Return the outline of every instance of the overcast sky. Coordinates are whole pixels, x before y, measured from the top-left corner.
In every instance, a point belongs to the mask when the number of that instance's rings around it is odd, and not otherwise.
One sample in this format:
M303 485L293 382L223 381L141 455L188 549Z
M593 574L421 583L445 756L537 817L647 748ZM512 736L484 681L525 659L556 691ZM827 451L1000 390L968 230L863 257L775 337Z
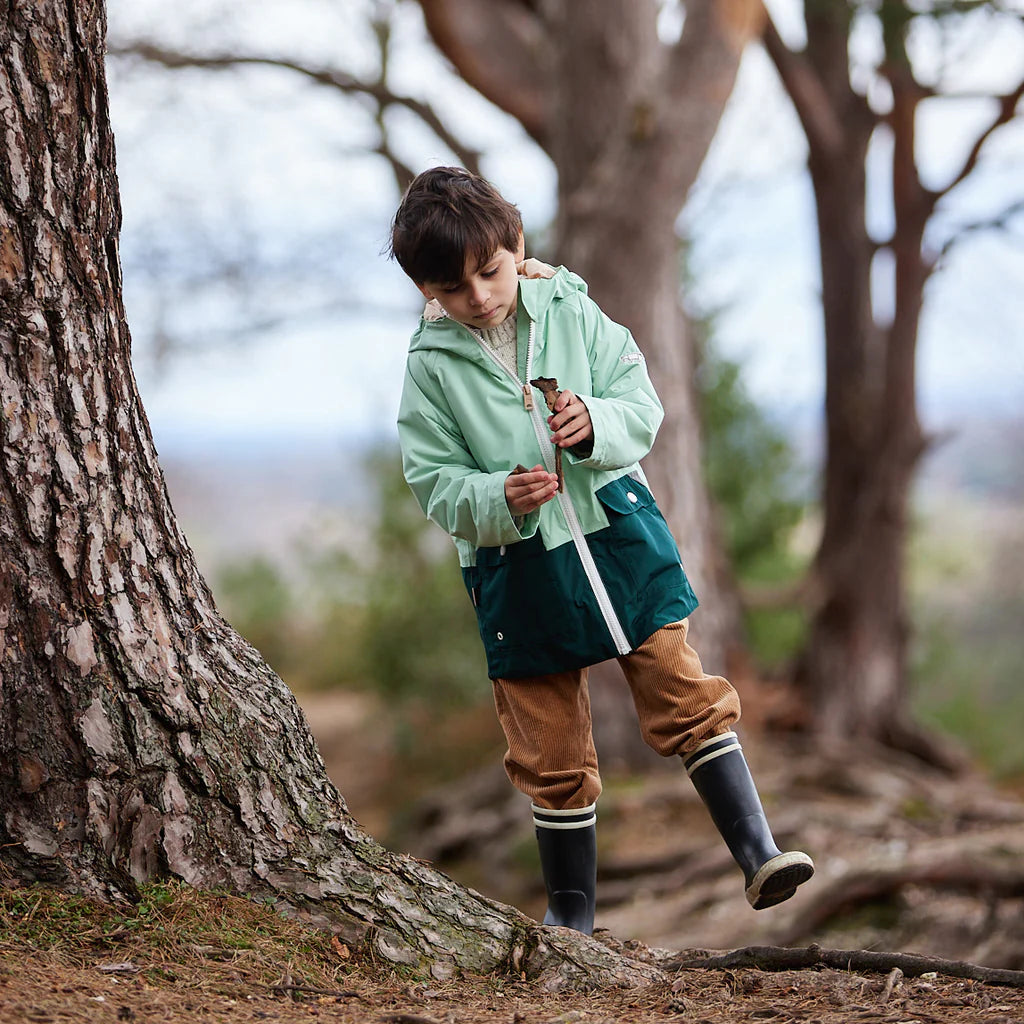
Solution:
M417 292L380 254L397 195L385 163L364 151L373 142L372 125L361 109L279 70L224 74L138 71L112 61L110 83L124 215L125 290L130 324L138 340L137 371L158 444L171 445L185 435L316 431L341 438L393 432L406 345L418 313ZM799 129L764 52L751 47L719 136L680 222L692 241L693 303L717 314L719 344L727 354L743 361L750 391L781 415L821 406L822 350L813 208ZM926 418L945 422L974 410L1020 412L1024 391L1024 224L1015 242L995 235L965 242L930 287L919 348L922 404ZM356 3L298 0L249 4L242 24L231 9L189 1L172 13L158 0L109 0L111 38L148 34L194 49L238 38L251 47L328 59L354 71L368 71L373 51ZM555 180L550 163L511 120L451 78L425 40L415 4L404 4L394 87L428 97L485 155L484 170L522 210L528 231L541 231L553 215ZM203 288L204 255L229 236L243 259L248 247L282 272L266 289L272 310L296 317L239 345L222 343L238 318L230 291ZM975 183L959 191L948 216L953 223L988 213L1024 196L1024 126L1016 124L993 139ZM950 111L924 105L920 126L922 159L931 184L939 185L962 158L988 106L966 101ZM1024 73L1024 29L1001 34L963 62L970 73L959 89L1006 88ZM193 330L195 349L174 357L157 373L142 343L159 317ZM452 157L409 119L395 128L403 154L417 170ZM888 222L884 139L873 154L872 226L882 235ZM168 292L135 266L163 267L183 258L199 281ZM772 4L786 32L796 25L790 0ZM319 273L295 268L296 244ZM915 42L924 58L938 49L925 35ZM866 32L856 44L866 56L877 43Z

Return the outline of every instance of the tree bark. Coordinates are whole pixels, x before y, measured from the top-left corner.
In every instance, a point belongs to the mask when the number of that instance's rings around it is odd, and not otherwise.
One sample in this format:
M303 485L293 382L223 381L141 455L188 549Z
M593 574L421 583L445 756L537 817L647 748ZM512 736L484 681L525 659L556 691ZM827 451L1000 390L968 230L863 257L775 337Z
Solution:
M457 969L526 971L554 987L574 981L626 984L652 977L655 972L579 935L539 928L521 914L460 887L419 861L387 852L361 831L330 781L295 699L254 650L221 619L173 514L131 368L117 248L120 214L103 63L105 21L102 2L21 1L9 4L0 28L0 271L0 494L0 807L0 874L7 883L40 881L113 899L131 899L139 882L168 874L202 887L221 886L271 900L283 910L370 944L383 959L445 976Z

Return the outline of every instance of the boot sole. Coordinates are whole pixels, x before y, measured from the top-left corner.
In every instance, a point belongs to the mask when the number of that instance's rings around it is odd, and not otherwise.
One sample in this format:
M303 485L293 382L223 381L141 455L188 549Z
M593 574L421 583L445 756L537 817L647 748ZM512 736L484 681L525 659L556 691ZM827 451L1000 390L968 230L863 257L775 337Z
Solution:
M814 872L814 866L810 857L801 852L791 852L778 855L765 863L758 871L746 891L747 900L755 910L766 909L788 900L795 894L797 887L810 879Z

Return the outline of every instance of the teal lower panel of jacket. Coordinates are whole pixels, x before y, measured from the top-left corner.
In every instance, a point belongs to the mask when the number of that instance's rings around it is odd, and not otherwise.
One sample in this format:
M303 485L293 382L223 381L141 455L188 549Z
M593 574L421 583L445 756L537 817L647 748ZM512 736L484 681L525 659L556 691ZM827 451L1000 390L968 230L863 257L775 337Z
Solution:
M477 566L462 568L464 582L475 607L480 633L486 650L489 678L522 678L581 668L615 657L618 653L573 542L547 551L539 534L510 546L477 549ZM627 475L608 484L595 492L607 512L609 526L585 537L620 623L633 650L663 625L688 617L698 603L682 567L677 546L649 490Z

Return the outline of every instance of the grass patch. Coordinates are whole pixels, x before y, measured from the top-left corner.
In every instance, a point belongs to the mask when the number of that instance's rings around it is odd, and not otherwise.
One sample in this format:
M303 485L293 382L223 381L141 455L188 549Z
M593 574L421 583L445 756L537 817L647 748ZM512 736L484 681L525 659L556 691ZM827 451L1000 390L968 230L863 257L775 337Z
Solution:
M187 979L191 986L223 992L280 985L286 976L294 983L325 989L335 988L360 962L353 952L329 934L286 921L265 904L233 894L204 892L175 882L143 885L138 904L111 904L38 886L0 892L0 957L45 956L50 963L73 967L127 964L151 984Z

